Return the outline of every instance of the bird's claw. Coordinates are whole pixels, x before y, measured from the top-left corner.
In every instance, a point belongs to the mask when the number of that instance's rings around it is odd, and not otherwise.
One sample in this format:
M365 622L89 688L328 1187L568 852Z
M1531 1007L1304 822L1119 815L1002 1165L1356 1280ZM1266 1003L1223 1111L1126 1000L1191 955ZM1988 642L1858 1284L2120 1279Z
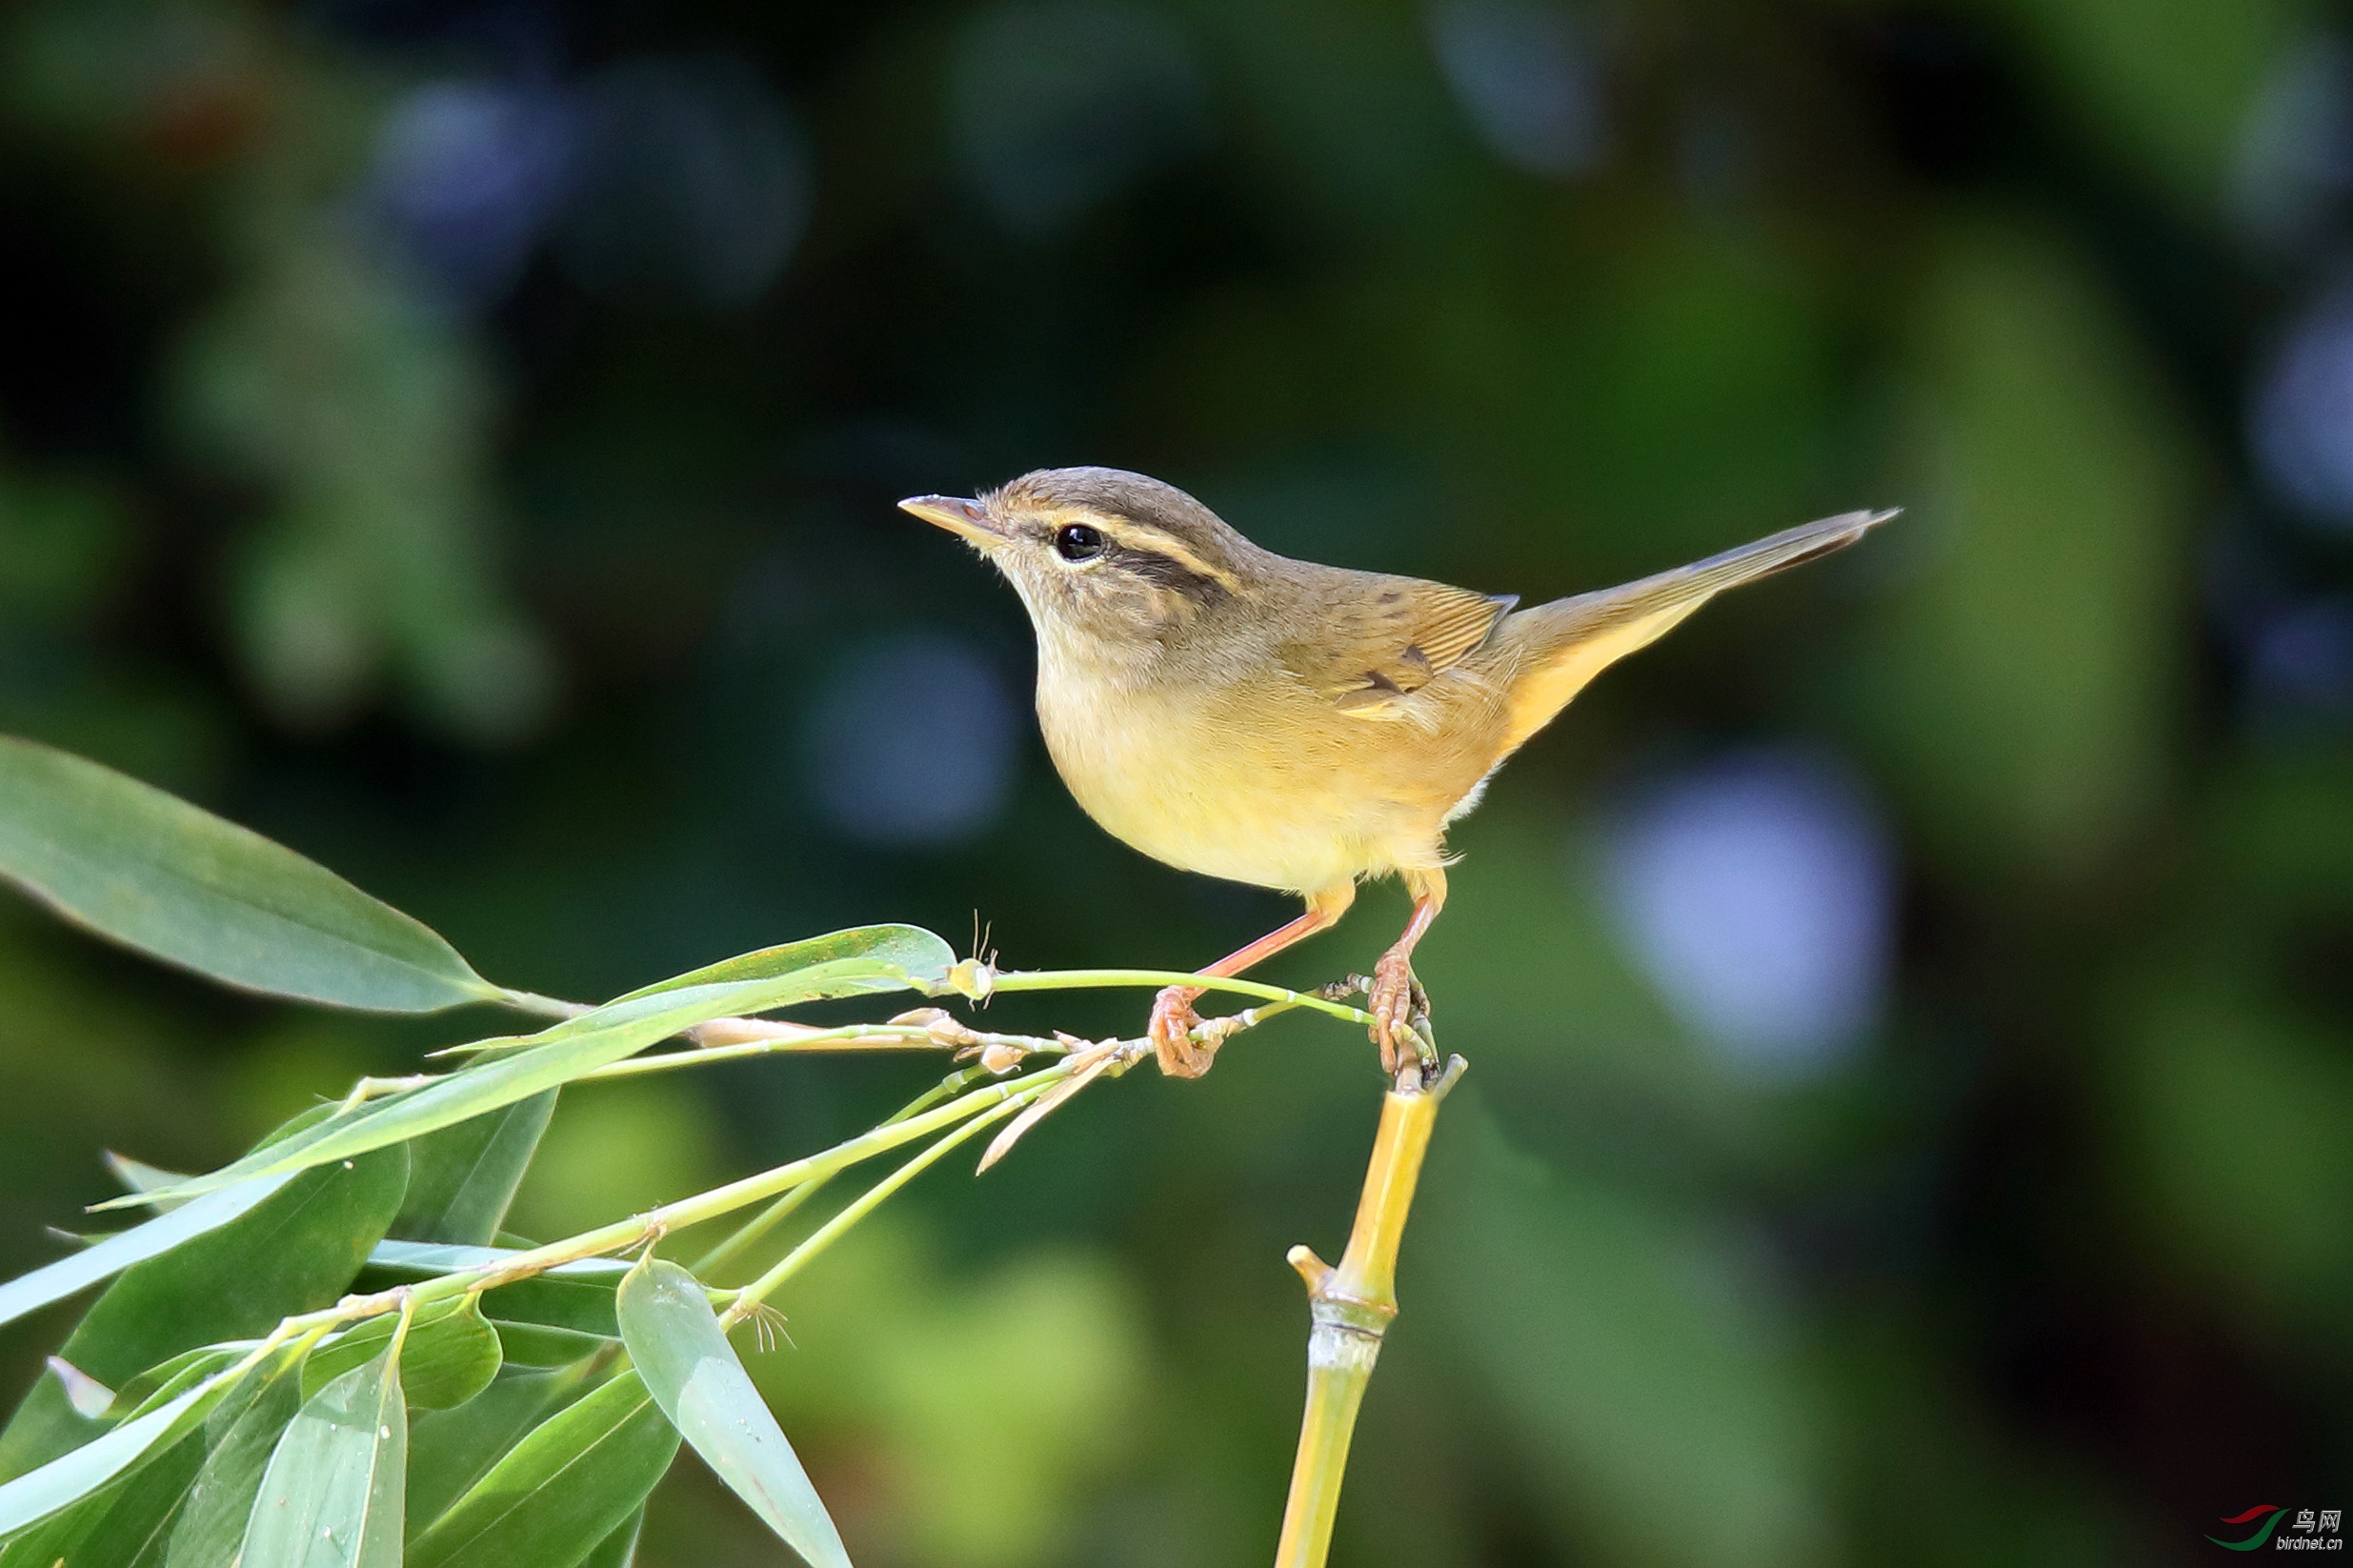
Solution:
M1156 998L1147 1031L1161 1073L1171 1077L1193 1078L1203 1075L1214 1062L1216 1044L1198 1045L1190 1036L1201 1021L1191 1004L1197 993L1184 986L1171 986L1160 991Z
M1429 1006L1426 994L1413 974L1408 956L1394 950L1380 957L1367 991L1367 1010L1374 1019L1370 1035L1380 1051L1383 1072L1393 1077L1402 1069L1409 1054L1427 1064L1432 1052L1413 1025L1428 1017Z

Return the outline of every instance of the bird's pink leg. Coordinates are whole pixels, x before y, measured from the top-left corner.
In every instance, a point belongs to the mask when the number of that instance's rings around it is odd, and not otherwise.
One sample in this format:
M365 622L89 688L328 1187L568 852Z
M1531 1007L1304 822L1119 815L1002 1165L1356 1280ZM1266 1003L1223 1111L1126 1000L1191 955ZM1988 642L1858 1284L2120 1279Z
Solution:
M1202 994L1199 987L1169 986L1157 994L1147 1029L1161 1071L1172 1077L1197 1077L1207 1072L1214 1058L1215 1047L1196 1045L1189 1033L1201 1022L1192 1004ZM1303 915L1201 970L1200 974L1221 977L1234 976L1298 941L1326 929L1337 922L1355 898L1353 883L1312 895Z
M1446 883L1442 872L1433 871L1408 874L1408 885L1414 895L1413 913L1405 931L1378 962L1367 1000L1367 1009L1375 1018L1371 1035L1380 1050L1384 1072L1394 1075L1400 1068L1398 1035L1410 1020L1416 990L1411 961L1413 951L1434 921L1446 898Z

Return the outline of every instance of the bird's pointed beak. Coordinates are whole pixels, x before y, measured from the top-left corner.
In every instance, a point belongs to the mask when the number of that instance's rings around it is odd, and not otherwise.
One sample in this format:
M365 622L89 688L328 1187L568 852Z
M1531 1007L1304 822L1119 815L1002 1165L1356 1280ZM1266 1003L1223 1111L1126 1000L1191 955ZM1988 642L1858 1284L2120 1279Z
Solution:
M939 495L921 495L901 500L898 504L903 511L953 533L984 549L992 548L1004 542L1005 536L979 503L970 499Z

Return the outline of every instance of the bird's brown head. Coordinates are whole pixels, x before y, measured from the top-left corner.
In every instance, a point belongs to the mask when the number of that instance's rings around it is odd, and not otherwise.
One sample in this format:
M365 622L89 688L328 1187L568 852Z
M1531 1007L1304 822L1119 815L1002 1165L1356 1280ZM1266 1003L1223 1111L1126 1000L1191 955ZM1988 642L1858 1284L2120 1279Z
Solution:
M1018 591L1042 638L1074 636L1112 644L1155 640L1250 596L1252 577L1271 559L1188 493L1144 475L1107 468L1085 467L1034 471L975 499L929 495L903 500L901 508L964 538L998 566Z

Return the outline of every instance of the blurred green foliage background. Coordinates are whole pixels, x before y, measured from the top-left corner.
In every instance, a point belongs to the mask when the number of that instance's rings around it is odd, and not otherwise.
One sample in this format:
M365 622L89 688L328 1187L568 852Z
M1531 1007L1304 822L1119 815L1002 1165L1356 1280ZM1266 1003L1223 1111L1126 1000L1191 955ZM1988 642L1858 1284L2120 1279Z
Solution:
M719 955L861 920L992 928L1010 965L1197 965L1285 917L1282 899L1171 873L1109 841L1067 800L1025 714L1028 629L986 567L890 506L1056 463L1110 462L1172 479L1282 552L1547 598L1640 574L1837 509L1908 506L1866 549L1725 601L1592 690L1458 828L1455 898L1422 952L1443 1039L1475 1064L1441 1122L1388 1353L1366 1409L1335 1560L1378 1566L2183 1563L2251 1502L2343 1507L2353 1473L2353 31L2321 0L1822 0L1780 5L1531 0L1057 0L776 7L710 0L12 0L0 30L0 728L85 752L281 838L434 925L502 983L597 997ZM1342 1237L1380 1088L1364 1040L1296 1016L1238 1042L1199 1084L1137 1075L1055 1117L985 1180L935 1174L785 1297L794 1344L754 1362L863 1564L932 1568L1247 1563L1270 1551L1297 1415L1305 1317L1283 1248ZM327 1019L221 995L102 948L0 900L0 1265L26 1268L106 1185L97 1150L197 1169L357 1073L403 1070L451 1028ZM936 1066L810 1060L572 1094L513 1223L536 1236L611 1217L869 1125ZM781 1563L785 1555L689 1459L655 1498L645 1562ZM1403 915L1394 889L1269 972L1303 983L1367 967ZM1002 1025L1135 1034L1143 995L999 1002ZM0 1337L0 1381L12 1398L65 1319Z

